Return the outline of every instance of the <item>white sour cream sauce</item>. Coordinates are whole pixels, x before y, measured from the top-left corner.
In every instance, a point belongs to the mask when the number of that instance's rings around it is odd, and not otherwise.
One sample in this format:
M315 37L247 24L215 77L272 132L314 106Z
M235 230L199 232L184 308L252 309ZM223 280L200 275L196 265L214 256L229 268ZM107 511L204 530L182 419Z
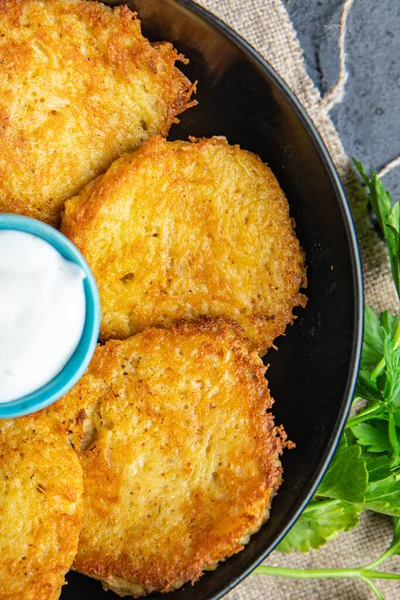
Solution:
M22 397L37 390L50 381L61 371L73 354L80 340L85 320L85 298L84 285L85 273L81 267L65 259L48 243L39 237L20 231L5 230L0 232L0 402L8 402Z

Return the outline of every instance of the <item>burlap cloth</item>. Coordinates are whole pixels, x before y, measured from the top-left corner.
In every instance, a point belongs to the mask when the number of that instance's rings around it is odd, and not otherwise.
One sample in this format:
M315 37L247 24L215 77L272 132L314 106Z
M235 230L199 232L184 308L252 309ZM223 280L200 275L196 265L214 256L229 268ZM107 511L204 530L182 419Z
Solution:
M305 71L301 48L290 20L281 0L196 0L222 19L252 44L274 67L295 93L313 120L324 140L336 165L351 204L357 228L363 263L366 302L377 310L391 309L396 312L398 306L390 275L390 269L386 251L371 228L362 198L362 194L340 140L318 91ZM366 513L357 528L318 550L307 554L292 553L288 556L274 551L267 560L265 564L301 568L350 567L366 564L379 555L389 543L392 529L389 519ZM303 581L252 575L227 596L227 600L364 600L375 597L364 583L351 580L333 580ZM378 584L387 600L400 600L400 584L379 580ZM399 569L399 560L393 559L384 568Z

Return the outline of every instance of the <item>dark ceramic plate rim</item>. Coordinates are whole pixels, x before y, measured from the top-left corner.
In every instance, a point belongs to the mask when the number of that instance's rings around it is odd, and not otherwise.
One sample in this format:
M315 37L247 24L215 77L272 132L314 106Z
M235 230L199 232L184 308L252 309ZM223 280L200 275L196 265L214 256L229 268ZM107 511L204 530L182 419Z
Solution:
M338 174L326 147L321 137L304 108L296 96L272 66L243 38L217 17L191 0L173 0L178 4L208 23L235 46L239 48L248 59L252 62L274 82L283 94L303 124L323 163L332 184L343 217L346 236L350 246L353 286L353 296L351 300L354 304L353 346L345 392L343 396L341 415L337 422L329 447L321 458L321 464L310 486L309 492L299 505L293 516L274 541L256 555L248 567L236 575L228 585L223 585L207 598L211 600L217 600L229 592L253 571L277 545L297 520L309 502L328 467L337 446L349 412L358 373L363 337L363 287L361 263L356 232L350 208Z
M229 582L220 584L204 596L207 600L218 600L230 591L251 573L277 545L294 524L309 502L330 463L337 446L349 412L356 381L361 354L363 322L363 289L361 264L356 233L349 205L333 162L317 130L298 99L270 64L256 52L248 42L217 17L191 0L172 0L181 8L206 23L235 47L254 65L265 75L266 79L274 83L299 119L320 158L333 189L343 220L343 226L349 249L353 290L352 298L348 300L353 304L354 316L352 331L352 349L345 389L342 396L340 414L333 426L333 432L329 443L320 457L320 462L310 482L307 494L299 500L297 507L273 542L253 554L247 561L245 568L235 573ZM107 5L123 4L127 0L108 0ZM157 598L162 596L157 594Z

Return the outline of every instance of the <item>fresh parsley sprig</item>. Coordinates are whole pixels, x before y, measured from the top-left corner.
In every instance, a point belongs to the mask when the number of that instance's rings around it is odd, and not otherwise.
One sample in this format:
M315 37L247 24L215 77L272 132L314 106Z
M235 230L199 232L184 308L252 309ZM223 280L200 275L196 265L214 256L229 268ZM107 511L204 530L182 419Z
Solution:
M379 316L367 306L365 312L363 349L353 406L358 407L362 401L364 406L347 421L344 433L330 465L315 495L296 523L279 545L278 550L285 552L295 550L306 552L312 549L317 549L343 532L348 531L358 524L360 513L366 509L394 517L394 531L392 543L387 551L375 561L361 568L304 570L263 566L257 567L256 572L261 574L301 578L355 578L363 580L381 600L383 596L375 583L375 579L400 579L400 574L377 571L377 567L390 557L400 552L400 318L386 311ZM380 228L388 249L393 279L400 301L400 213L399 202L393 204L390 194L385 188L374 171L369 178L362 164L353 158L354 163L368 190L368 200L377 217Z
M393 280L396 287L397 293L400 299L400 208L399 201L393 204L390 192L387 191L375 172L371 170L371 175L369 178L361 162L353 158L354 163L366 186L369 193L368 198L372 208L377 217L380 228L388 248L391 266Z
M373 580L382 579L400 580L400 573L384 572L377 570L377 567L381 565L392 556L400 554L400 520L395 518L393 538L389 548L379 557L374 561L362 567L354 568L322 569L312 569L304 570L292 568L276 567L263 565L258 567L255 572L259 574L274 576L280 576L292 578L307 579L336 578L348 578L361 580L366 583L375 594L379 600L386 600Z

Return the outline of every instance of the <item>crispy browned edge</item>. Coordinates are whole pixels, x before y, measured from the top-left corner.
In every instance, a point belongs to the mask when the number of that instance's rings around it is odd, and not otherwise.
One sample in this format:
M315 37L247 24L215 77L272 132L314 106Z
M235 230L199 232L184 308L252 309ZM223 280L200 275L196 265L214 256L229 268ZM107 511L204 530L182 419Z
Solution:
M132 20L137 21L141 26L141 22L136 11L132 11L127 5L123 4L114 6L106 5L100 1L94 0L82 0L81 2L77 2L74 7L74 13L89 18L93 25L101 25L105 24L110 15L103 10L105 6L114 10L118 8L121 28L129 31L129 25ZM175 69L182 86L182 91L174 103L169 107L168 114L171 123L177 123L180 121L175 117L189 108L198 104L196 99L191 100L192 94L196 92L197 82L192 83L179 69ZM190 62L184 55L178 52L170 42L150 42L150 46L157 49L162 47L165 60L173 64L178 61L185 65ZM23 7L35 0L0 0L0 11L5 12L16 21L20 18ZM122 69L125 65L126 54L123 48L118 47L114 53L114 58L119 60ZM169 130L168 125L161 134L166 136ZM57 0L44 0L44 4L48 2L57 4ZM153 71L156 65L152 66L151 57L149 57L149 64Z
M146 56L141 55L141 60L147 59L150 68L156 73L156 68L153 64L150 47L154 48L162 52L165 61L175 68L174 79L178 80L180 85L180 92L174 101L168 106L166 118L160 132L163 136L167 136L171 125L179 122L178 115L198 104L197 100L190 98L196 93L197 81L192 83L175 65L176 61L188 65L189 60L175 49L170 42L149 42L149 49ZM93 26L97 24L106 26L109 15L98 7L104 8L104 4L95 0L83 0L74 6L74 13L90 20ZM0 12L7 12L9 18L17 22L21 15L24 6L33 0L0 0ZM141 24L136 12L131 11L125 4L110 8L119 10L120 27L128 32L131 21L134 20ZM43 203L46 207L46 215L42 220L56 227L60 227L60 215L62 208L57 210L53 217L48 207L50 201L44 197ZM114 57L117 61L122 71L127 71L126 60L126 54L122 47L117 46L114 50ZM18 213L38 218L37 210L26 204L26 206L18 206ZM56 2L56 0L44 0L48 2ZM16 61L20 57L16 56Z
M104 202L107 195L104 190L99 195L97 187L102 185L104 175L100 175L82 189L81 193L84 197L84 201L80 207L74 207L67 216L65 209L62 215L61 231L85 254L85 244L80 241L80 236L85 234L85 230L96 216ZM280 318L275 319L273 331L269 336L273 340L280 336L285 334L286 327L293 324L297 317L292 311L297 307L305 308L307 303L307 296L299 290L307 288L307 269L304 249L299 244L300 274L300 285L291 298L291 305L284 310ZM115 169L121 164L131 159L141 161L153 156L157 157L160 149L164 144L173 143L160 136L152 136L134 153L125 153L113 164ZM180 140L181 144L195 143L200 146L215 145L229 145L226 139L219 136L208 138L197 138L189 135L189 142ZM257 349L260 356L264 355L270 347L276 348L273 342L266 344L265 338L263 345L261 341L262 334L259 334L251 345L252 349ZM256 327L260 320L269 320L271 318L259 314L248 317ZM245 153L250 155L256 161L265 166L260 157L252 152L241 149ZM275 181L281 195L286 199L274 175L268 166L268 171ZM291 217L292 233L297 239L295 232L296 226L295 220ZM125 174L123 169L119 175L119 180L123 179ZM100 331L100 340L107 341L104 337ZM237 144L229 147L234 148L241 148ZM77 197L69 199L74 201Z
M110 565L107 560L96 556L84 558L78 556L74 563L73 568L82 573L103 581L106 588L119 592L112 582L116 569L118 573L117 580L130 581L143 586L143 594L150 593L156 589L165 593L181 587L185 582L195 583L206 570L214 570L220 562L232 555L241 551L251 535L255 533L269 517L271 503L282 482L282 468L279 458L284 448L294 448L293 442L287 441L287 436L282 425L275 427L273 414L267 411L273 403L265 376L266 367L262 364L256 352L249 350L240 328L235 322L220 318L203 317L195 322L178 321L168 330L152 328L134 336L142 336L146 343L156 336L158 340L161 334L183 336L204 332L212 332L223 338L232 333L232 342L231 347L240 365L240 372L253 372L256 386L260 392L257 397L258 406L253 408L256 413L258 408L265 412L265 421L257 420L254 435L258 442L259 459L264 466L265 478L264 482L265 488L262 497L256 497L247 510L243 507L243 517L235 524L235 528L216 547L210 545L198 560L190 565L171 572L168 563L158 561L153 570L142 572L132 567L130 559L126 556L122 556ZM118 346L125 344L127 340L110 340L104 346L100 346L95 357L96 376L100 378L103 368L106 373L110 364L114 359L118 360L116 353ZM75 416L75 423L79 425L85 417L80 410ZM255 517L257 509L262 509L260 518ZM170 578L165 585L166 575Z
M35 562L34 557L35 548L29 548L28 556L19 559L15 557L15 567L18 565L23 584L24 576L28 576L21 593L13 592L7 593L7 580L0 582L0 600L24 600L26 596L33 600L46 600L58 598L61 592L61 588L66 584L65 575L72 566L73 558L77 551L79 532L81 528L83 507L82 498L82 470L75 452L70 447L64 431L54 431L46 421L45 410L17 418L4 420L5 430L7 432L7 425L12 421L16 422L17 434L11 428L10 439L3 433L0 421L0 431L3 438L0 443L4 447L8 448L13 454L23 451L27 438L37 435L37 451L40 455L41 446L50 445L55 448L55 436L59 437L61 442L59 452L63 451L72 452L71 456L76 462L80 484L77 490L64 489L63 493L64 497L72 502L76 501L76 493L79 493L79 504L77 510L71 514L66 513L60 516L58 536L60 536L62 549L59 554L58 563L55 559L50 563L45 564L45 578L36 566L32 567L31 561ZM72 553L69 562L65 558ZM15 571L12 576L15 584ZM25 569L23 562L26 558ZM50 434L50 441L47 435ZM32 586L33 589L25 586ZM1 583L5 586L3 589Z

